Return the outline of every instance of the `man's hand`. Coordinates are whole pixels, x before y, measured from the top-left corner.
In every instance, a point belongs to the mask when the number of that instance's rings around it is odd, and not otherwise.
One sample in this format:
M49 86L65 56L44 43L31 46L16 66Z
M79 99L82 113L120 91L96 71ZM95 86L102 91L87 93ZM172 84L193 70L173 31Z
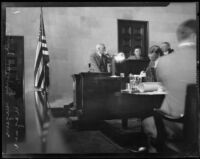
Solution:
M140 73L140 77L146 77L146 72L145 71L141 71Z

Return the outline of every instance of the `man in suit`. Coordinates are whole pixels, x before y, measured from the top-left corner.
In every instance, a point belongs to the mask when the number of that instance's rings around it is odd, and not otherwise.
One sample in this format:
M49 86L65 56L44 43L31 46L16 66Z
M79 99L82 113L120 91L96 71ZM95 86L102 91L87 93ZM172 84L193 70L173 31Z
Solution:
M172 53L173 52L174 52L173 48L172 50L169 42L163 42L161 45L161 50L162 50L164 55L167 55Z
M196 20L189 20L184 22L178 27L177 32L177 38L179 43L178 47L180 48L174 53L160 58L158 63L157 70L156 74L157 74L158 81L162 82L163 85L168 93L165 98L162 104L160 109L171 115L175 116L179 116L184 113L185 104L186 88L189 83L196 83ZM156 152L155 145L152 144L157 136L157 132L155 124L153 117L150 117L143 120L143 125L144 131L147 135L149 140L149 152ZM167 137L172 139L181 137L182 133L182 129L183 125L182 124L167 122L169 121L163 120L167 133Z
M91 73L92 72L108 72L108 65L107 67L108 63L112 62L111 61L111 57L110 55L106 53L106 48L104 44L97 44L96 47L96 52L93 53L90 57L90 61L89 65Z

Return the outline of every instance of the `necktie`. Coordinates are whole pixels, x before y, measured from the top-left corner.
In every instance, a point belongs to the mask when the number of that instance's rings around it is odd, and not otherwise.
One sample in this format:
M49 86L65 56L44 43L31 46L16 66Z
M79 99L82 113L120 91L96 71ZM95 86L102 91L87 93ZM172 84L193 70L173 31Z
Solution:
M106 70L107 67L105 63L105 58L102 54L100 61L100 68L101 72L107 72L107 68Z

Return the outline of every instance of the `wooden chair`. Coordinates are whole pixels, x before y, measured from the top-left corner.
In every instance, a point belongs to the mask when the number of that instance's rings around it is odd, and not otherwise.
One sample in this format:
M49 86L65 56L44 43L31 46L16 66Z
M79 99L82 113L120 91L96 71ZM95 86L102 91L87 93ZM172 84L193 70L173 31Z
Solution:
M158 151L165 153L168 151L165 150L171 150L169 152L174 152L181 155L188 156L194 156L199 155L198 134L198 120L199 108L198 110L199 103L197 86L194 84L189 84L187 88L185 106L185 111L184 115L180 115L180 117L174 117L159 109L154 109L154 117L157 129L158 135L157 137L158 141L157 145L159 145L158 147ZM163 121L162 119L164 119L173 122L183 123L183 139L181 139L181 141L170 140L166 138L166 133Z

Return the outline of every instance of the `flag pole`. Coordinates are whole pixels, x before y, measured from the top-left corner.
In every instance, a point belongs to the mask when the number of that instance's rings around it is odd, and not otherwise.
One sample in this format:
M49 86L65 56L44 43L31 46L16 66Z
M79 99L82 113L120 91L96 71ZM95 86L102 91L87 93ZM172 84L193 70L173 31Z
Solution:
M41 149L42 153L46 153L47 145L46 137L46 133L44 133L45 131L44 125L43 124L42 130L41 143L42 141ZM44 89L43 89L45 101L44 104L46 110L47 108L47 97L46 82L46 67L44 61L44 57L43 59L44 75ZM42 30L42 37L44 34L43 35L44 30L42 29L44 29L43 14L43 10L41 6L41 14ZM43 112L46 113L47 109L46 111ZM46 115L45 113L44 115ZM45 120L44 122L46 122Z

